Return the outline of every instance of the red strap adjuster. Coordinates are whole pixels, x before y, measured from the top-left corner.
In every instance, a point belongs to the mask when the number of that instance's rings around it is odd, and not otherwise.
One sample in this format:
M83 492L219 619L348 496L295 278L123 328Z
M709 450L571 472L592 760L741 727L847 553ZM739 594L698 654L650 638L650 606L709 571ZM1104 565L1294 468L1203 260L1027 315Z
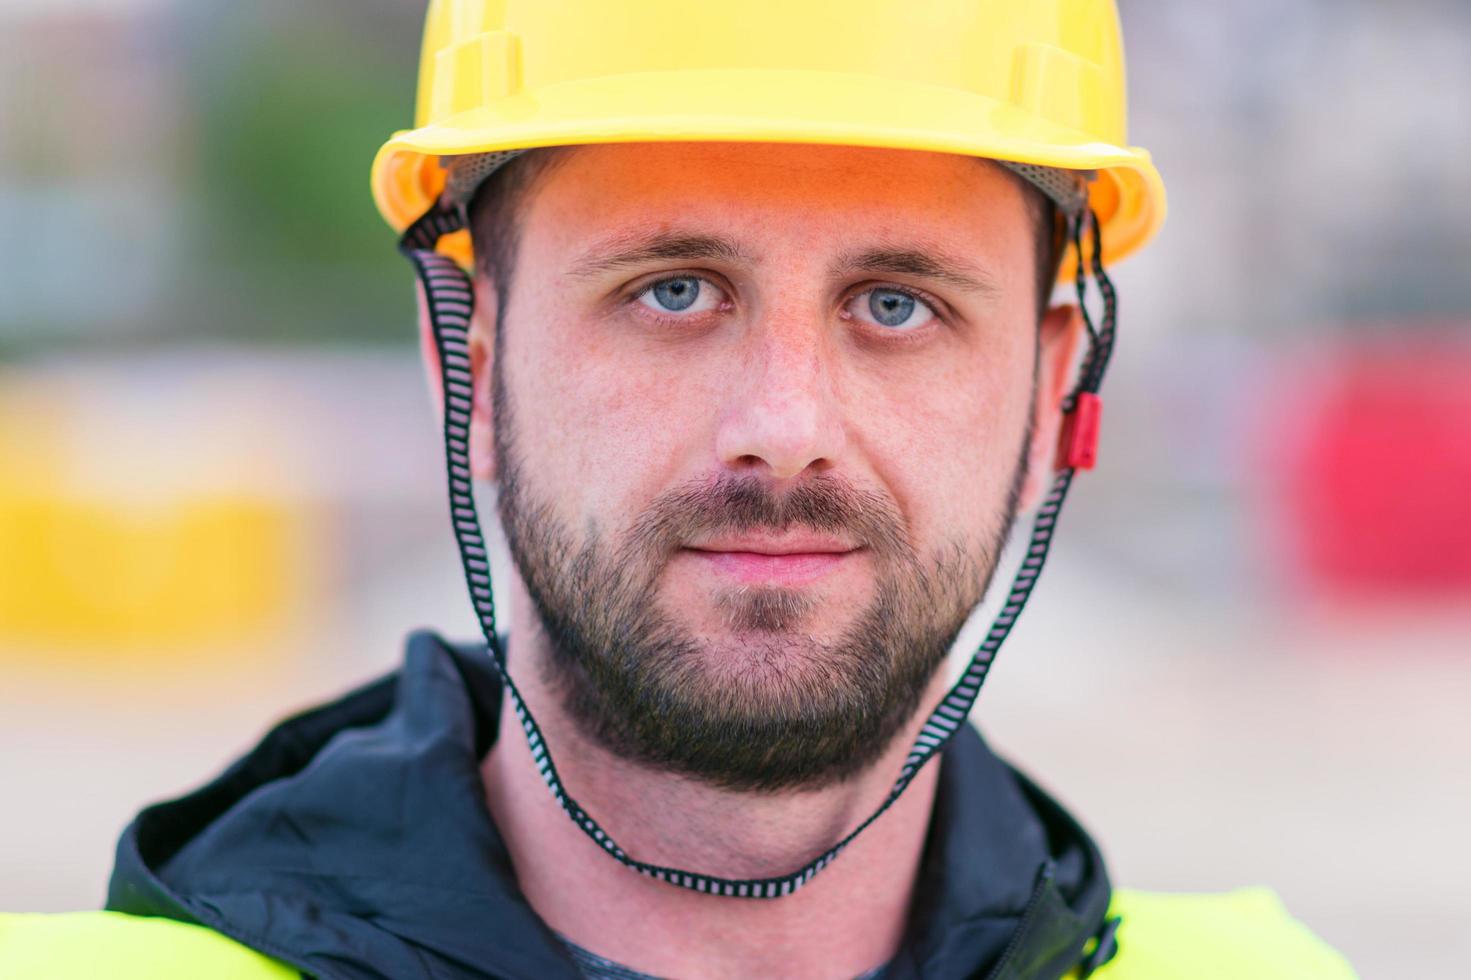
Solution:
M1057 469L1091 469L1096 465L1101 418L1101 398L1096 394L1084 392L1077 395L1073 409L1064 418L1060 434Z

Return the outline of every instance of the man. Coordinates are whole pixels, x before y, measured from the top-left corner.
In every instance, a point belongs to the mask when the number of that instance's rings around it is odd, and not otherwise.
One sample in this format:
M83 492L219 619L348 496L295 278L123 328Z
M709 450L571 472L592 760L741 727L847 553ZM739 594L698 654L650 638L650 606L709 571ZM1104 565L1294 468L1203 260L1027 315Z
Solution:
M417 129L393 137L375 165L374 190L420 277L421 338L444 421L452 520L486 645L462 648L419 634L399 674L284 724L221 778L189 797L144 811L122 839L105 915L0 921L4 975L424 977L1342 977L1350 971L1261 892L1177 899L1113 891L1094 842L1054 801L991 754L965 720L990 663L1035 582L1074 471L1092 465L1100 385L1114 336L1114 297L1103 264L1142 244L1163 220L1163 188L1146 152L1126 147L1117 20L1109 0L692 4L441 0L430 5ZM1036 510L1033 536L996 625L953 686L941 671L947 652L993 576L1016 515ZM510 634L498 633L472 482L492 484L513 564ZM1089 271L1104 297L1101 319L1049 300L1061 268L1083 289Z

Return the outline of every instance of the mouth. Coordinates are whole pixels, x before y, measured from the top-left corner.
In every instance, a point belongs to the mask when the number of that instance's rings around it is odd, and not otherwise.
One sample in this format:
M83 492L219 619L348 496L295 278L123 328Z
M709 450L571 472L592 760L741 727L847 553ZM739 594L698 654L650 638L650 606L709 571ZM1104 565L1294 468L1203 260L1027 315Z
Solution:
M864 549L853 542L816 534L784 534L780 535L743 535L720 538L685 547L683 551L717 575L747 585L762 585L776 587L791 587L813 582L835 572L854 559Z

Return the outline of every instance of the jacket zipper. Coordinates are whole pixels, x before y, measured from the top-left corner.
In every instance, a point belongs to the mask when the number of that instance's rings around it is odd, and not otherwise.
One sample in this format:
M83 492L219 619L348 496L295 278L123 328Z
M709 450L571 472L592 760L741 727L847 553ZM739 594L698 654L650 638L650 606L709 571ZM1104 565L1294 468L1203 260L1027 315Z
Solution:
M1054 876L1054 864L1049 860L1043 866L1039 874L1038 882L1024 909L1021 920L1009 940L1000 958L987 976L987 980L999 980L1017 955L1027 934L1030 930L1039 907Z

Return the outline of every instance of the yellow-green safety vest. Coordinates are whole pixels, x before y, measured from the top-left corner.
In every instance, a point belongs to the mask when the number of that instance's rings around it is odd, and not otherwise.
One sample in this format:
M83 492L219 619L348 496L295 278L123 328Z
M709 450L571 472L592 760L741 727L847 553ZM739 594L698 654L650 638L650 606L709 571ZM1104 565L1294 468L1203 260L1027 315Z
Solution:
M1098 980L1353 980L1355 974L1345 959L1289 915L1278 897L1271 890L1256 888L1217 894L1166 894L1121 890L1115 893L1109 914L1123 916L1118 935L1120 953L1092 976ZM205 927L111 912L77 912L60 914L0 914L0 976L7 980L197 980L293 980L300 972Z

